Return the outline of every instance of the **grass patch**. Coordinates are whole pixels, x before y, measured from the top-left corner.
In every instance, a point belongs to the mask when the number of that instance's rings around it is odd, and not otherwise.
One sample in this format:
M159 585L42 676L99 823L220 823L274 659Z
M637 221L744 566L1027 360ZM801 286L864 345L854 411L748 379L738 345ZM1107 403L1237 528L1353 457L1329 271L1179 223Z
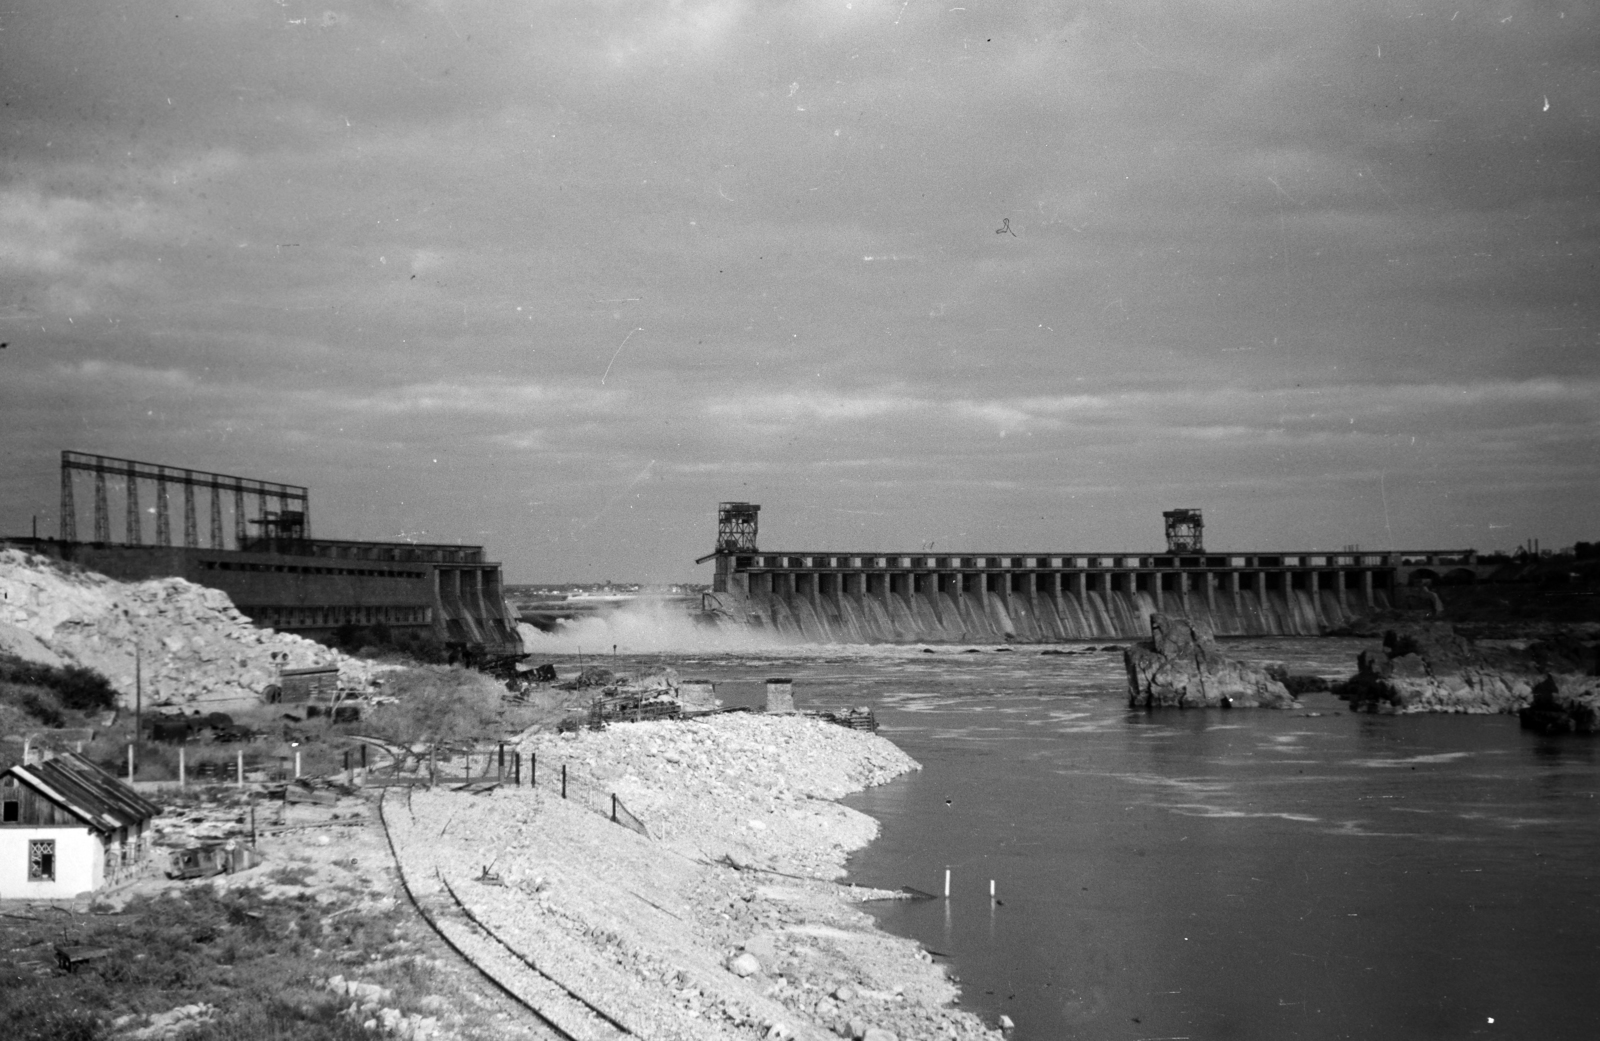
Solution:
M216 892L207 885L193 885L134 900L118 915L70 915L54 909L8 910L0 922L0 1034L9 1041L107 1041L146 1022L140 1017L115 1028L118 1017L152 1015L195 1003L213 1006L212 1018L185 1022L183 1041L371 1041L375 1035L360 1028L362 1018L344 1014L354 1000L326 989L323 982L334 974L385 988L392 994L382 1004L406 1014L438 1017L446 1034L468 1041L521 1041L539 1036L538 1029L449 951L406 904L329 915L311 891L293 898L269 900L250 888ZM115 953L67 975L56 967L54 949L57 944L108 947ZM306 866L288 866L273 874L273 881L309 876Z
M403 912L348 914L327 921L325 909L309 897L267 901L248 890L215 894L208 886L171 890L181 896L140 899L116 916L71 917L44 910L36 923L8 917L0 927L9 953L0 962L0 1020L10 1041L98 1041L109 1036L117 1016L157 1014L187 1004L210 1004L217 1010L213 1018L187 1026L184 1037L201 1041L254 1041L271 1038L322 1041L371 1041L356 1020L342 1014L352 1001L322 987L327 976L356 972L362 962L392 949ZM388 1006L421 1014L440 976L430 963L403 956L359 972L360 978L393 990ZM116 953L67 975L54 968L54 947L59 943L109 947Z

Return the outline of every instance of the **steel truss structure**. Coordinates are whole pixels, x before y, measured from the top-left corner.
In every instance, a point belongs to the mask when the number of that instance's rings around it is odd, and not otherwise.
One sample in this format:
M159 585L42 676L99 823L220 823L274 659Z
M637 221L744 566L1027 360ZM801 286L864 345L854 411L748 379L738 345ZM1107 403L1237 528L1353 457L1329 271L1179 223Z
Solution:
M144 545L139 485L141 481L154 484L156 523L155 546L172 546L168 488L174 484L183 486L183 546L199 548L195 488L210 488L210 548L223 549L222 494L232 492L235 548L243 547L247 539L246 496L254 496L263 537L268 534L270 525L277 524L279 530L293 530L298 538L310 538L309 500L307 487L66 450L61 455L60 539L67 542L78 542L73 474L82 472L94 475L93 519L95 543L111 543L111 530L106 482L107 475L125 481L125 545ZM268 500L276 501L277 510L269 513Z

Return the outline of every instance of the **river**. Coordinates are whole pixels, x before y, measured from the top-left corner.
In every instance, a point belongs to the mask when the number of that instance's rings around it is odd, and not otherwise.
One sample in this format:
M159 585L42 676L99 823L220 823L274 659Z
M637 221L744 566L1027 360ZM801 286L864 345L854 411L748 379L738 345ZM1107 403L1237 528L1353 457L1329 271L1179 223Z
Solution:
M1016 1041L1223 1039L1589 1038L1600 1035L1600 802L1600 741L1524 733L1512 717L1354 715L1330 695L1308 695L1301 710L1128 711L1120 652L981 648L815 647L722 653L621 656L620 669L664 661L686 677L710 677L729 704L756 704L766 676L790 676L800 708L873 706L883 732L923 764L924 770L847 800L882 823L881 838L851 859L851 880L876 886L915 886L936 899L874 905L883 928L918 940L949 964L962 983L964 1005L993 1023L1008 1015ZM1351 672L1360 640L1270 638L1225 643L1225 653L1334 677Z

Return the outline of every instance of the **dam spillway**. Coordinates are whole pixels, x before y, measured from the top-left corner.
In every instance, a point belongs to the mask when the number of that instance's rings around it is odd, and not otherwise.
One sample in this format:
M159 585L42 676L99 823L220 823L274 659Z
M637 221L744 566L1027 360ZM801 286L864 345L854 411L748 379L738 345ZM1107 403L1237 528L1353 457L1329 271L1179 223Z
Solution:
M1403 589L1418 582L1475 580L1477 555L1472 550L1228 553L1000 553L955 555L822 551L759 551L754 546L753 513L747 532L731 531L725 522L716 551L700 559L716 561L707 607L729 621L821 643L996 642L1040 643L1147 636L1150 616L1157 612L1205 621L1218 636L1318 635L1395 605Z

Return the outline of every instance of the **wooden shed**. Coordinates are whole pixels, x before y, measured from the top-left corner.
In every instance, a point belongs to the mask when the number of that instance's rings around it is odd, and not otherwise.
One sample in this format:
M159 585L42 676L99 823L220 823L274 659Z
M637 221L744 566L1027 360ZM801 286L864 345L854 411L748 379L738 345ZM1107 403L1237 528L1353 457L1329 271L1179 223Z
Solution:
M132 876L148 862L151 842L150 822L162 810L119 779L77 753L63 753L36 763L15 765L0 775L0 899L62 899L97 890Z
M339 674L338 666L318 666L314 667L291 669L281 669L277 685L267 688L266 697L267 702L300 703L314 700L331 701L337 697Z

